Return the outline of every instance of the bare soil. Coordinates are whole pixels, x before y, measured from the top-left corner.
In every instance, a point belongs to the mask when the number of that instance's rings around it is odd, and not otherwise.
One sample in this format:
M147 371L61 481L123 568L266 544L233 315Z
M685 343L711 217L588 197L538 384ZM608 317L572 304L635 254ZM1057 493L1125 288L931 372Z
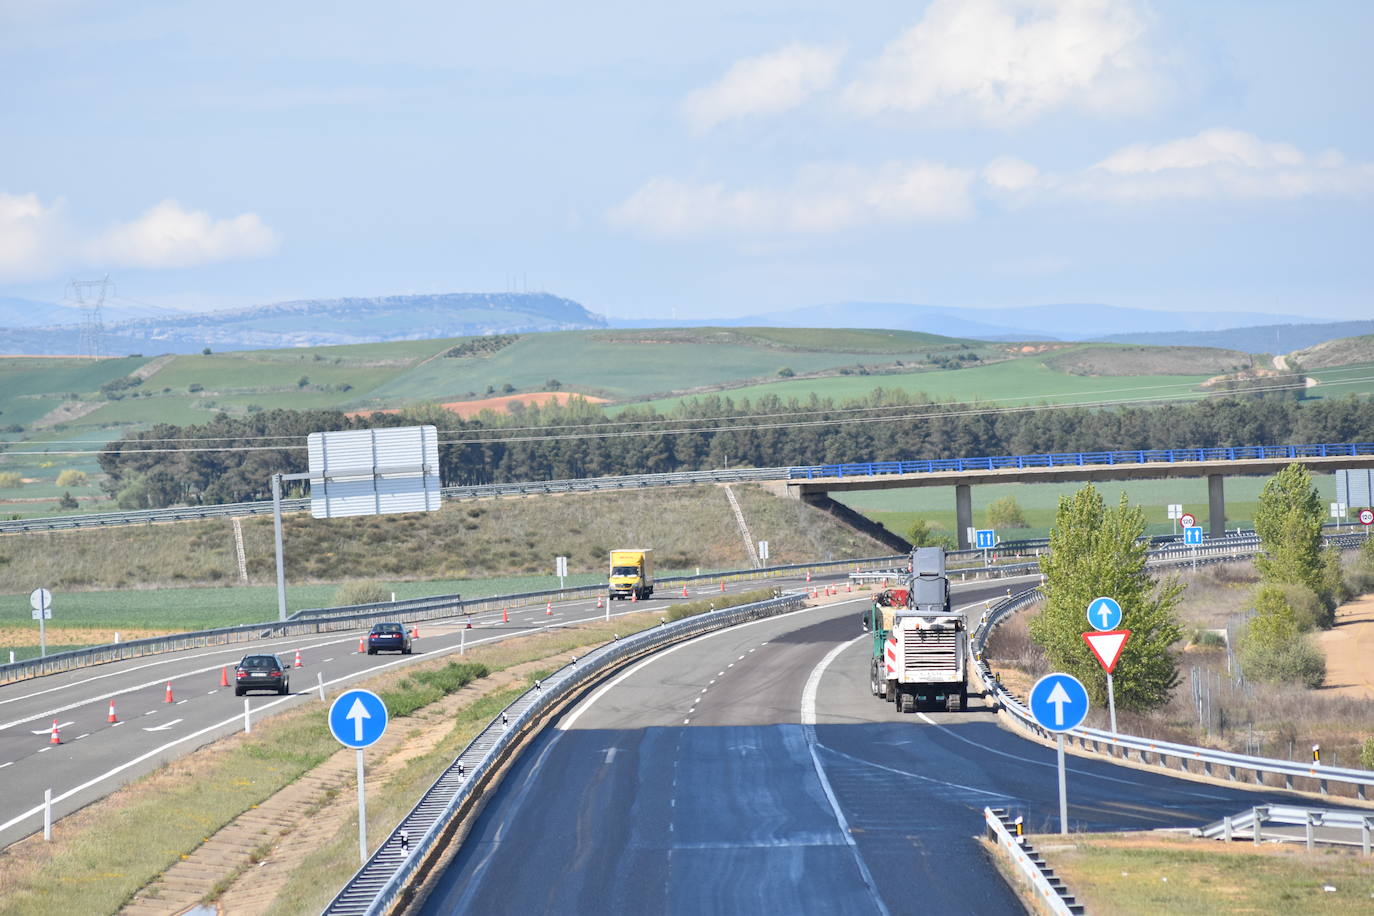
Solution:
M1335 627L1316 636L1316 644L1326 654L1327 672L1325 684L1319 690L1324 693L1374 699L1374 595L1364 595L1337 608Z

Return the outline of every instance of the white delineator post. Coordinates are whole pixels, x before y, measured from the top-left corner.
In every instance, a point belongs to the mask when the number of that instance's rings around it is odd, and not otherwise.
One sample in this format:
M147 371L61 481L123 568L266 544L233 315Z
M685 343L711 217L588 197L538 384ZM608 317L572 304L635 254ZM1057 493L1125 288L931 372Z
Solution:
M326 700L322 672L317 672L317 678L319 694L322 702Z
M250 700L245 696L244 703L244 725L245 733L247 734L251 733Z
M368 859L367 852L365 804L364 765L364 750L360 747L356 752L357 779L358 791L359 835L359 845L360 863L365 865Z
M45 789L44 802L44 840L50 843L52 836L52 789Z

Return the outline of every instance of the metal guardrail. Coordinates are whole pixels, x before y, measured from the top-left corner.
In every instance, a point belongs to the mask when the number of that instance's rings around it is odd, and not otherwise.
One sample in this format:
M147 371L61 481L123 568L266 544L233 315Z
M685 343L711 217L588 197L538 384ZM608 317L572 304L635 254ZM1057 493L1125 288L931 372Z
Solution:
M1264 825L1277 826L1303 827L1307 850L1312 850L1317 842L1343 844L1352 842L1336 836L1319 837L1316 830L1359 832L1362 851L1365 856L1371 856L1371 833L1374 829L1374 812L1362 810L1319 808L1287 805L1255 806L1248 810L1201 828L1194 828L1190 832L1194 837L1220 839L1231 841L1238 835L1250 834L1253 843L1258 845L1265 836ZM1268 835L1270 839L1291 840L1292 836L1285 832L1271 830Z
M1374 456L1374 443L1329 444L1070 452L1007 456L850 463L808 466L721 469L443 487L443 499L458 500L541 494L636 489L704 483L724 483L893 474L1056 467L1297 458ZM273 504L269 501L143 510L0 521L0 534L21 532L111 526L271 513ZM303 511L309 508L309 499L286 499L282 504L284 511Z
M1004 809L984 807L984 815L989 837L1005 853L1017 870L1038 895L1039 902L1050 912L1059 916L1080 916L1085 910L1025 837L1013 835L1006 822L1007 814ZM1038 912L1037 908L1031 908L1032 912Z
M1341 457L1374 456L1374 442L1359 443L1169 449L1151 449L1034 454L1030 455L849 463L788 468L788 480L893 474L913 474L934 472L1066 467L1097 465L1130 465L1162 463Z
M454 821L466 809L485 781L530 728L556 704L609 669L646 652L712 630L800 609L803 597L794 595L707 613L669 623L608 643L545 677L495 717L442 774L323 912L332 916L386 913L408 893L408 886L445 839Z
M106 663L172 651L359 628L383 621L414 623L550 601L560 601L594 596L606 592L604 582L592 585L468 599L454 594L350 606L301 610L284 621L272 621L167 635L60 652L0 666L0 684ZM902 557L882 556L707 573L663 579L657 582L669 590L691 582L738 582L763 580L809 570L823 572L893 563Z
M1374 786L1374 771L1280 760L1127 735L1093 728L1079 727L1064 734L1069 747L1076 745L1080 750L1115 758L1130 760L1133 753L1140 764L1186 775L1194 773L1193 766L1199 765L1204 776L1221 776L1231 781L1241 781L1240 773L1249 773L1254 785L1264 785L1265 776L1283 777L1285 789L1294 789L1294 779L1305 779L1316 783L1321 794L1327 795L1329 783L1352 785L1359 800L1367 800L1368 790ZM1048 740L1053 735L1040 726L1023 703L1002 686L983 657L986 640L992 631L1011 614L1041 600L1040 588L1036 587L1011 596L992 606L983 615L969 643L970 663L999 710L1007 713L1013 723L1029 734ZM1162 561L1159 565L1180 565L1189 559L1171 558Z

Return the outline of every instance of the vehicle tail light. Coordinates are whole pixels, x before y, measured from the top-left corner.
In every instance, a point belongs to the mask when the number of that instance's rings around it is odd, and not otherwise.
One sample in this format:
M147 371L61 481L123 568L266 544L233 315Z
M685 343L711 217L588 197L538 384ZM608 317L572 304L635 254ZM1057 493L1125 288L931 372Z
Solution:
M247 672L240 670L236 670L236 678L242 678L246 676Z
M274 670L269 673L269 676L274 677L279 677L282 673L278 670Z

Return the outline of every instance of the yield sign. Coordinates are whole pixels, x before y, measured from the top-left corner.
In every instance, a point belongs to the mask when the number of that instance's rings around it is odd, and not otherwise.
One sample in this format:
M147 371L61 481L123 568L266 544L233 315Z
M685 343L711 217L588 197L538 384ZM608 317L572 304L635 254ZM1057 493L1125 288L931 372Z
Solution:
M1112 631L1083 633L1082 637L1096 657L1107 674L1112 673L1127 640L1132 632L1128 630L1114 630Z

